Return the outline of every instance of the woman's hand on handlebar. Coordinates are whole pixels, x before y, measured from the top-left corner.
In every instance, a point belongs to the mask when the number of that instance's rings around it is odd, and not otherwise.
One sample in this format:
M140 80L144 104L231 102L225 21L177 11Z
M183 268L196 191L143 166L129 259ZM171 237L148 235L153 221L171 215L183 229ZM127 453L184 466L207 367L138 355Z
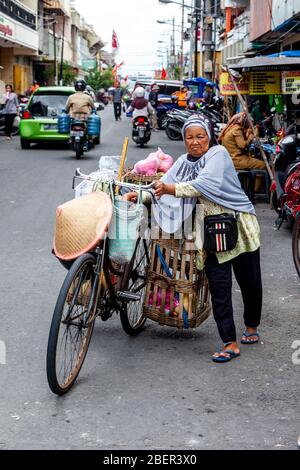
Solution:
M175 184L168 184L164 183L161 181L157 181L155 184L154 188L155 190L155 197L158 199L160 199L162 195L167 194L175 196Z
M123 197L124 200L128 200L127 201L136 203L137 201L138 196L136 192L129 192L123 195Z

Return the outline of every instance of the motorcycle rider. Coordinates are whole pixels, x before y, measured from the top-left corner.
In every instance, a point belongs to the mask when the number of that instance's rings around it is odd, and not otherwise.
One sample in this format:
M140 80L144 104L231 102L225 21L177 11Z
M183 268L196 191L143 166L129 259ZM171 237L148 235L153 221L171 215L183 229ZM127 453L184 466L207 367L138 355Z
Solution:
M155 112L151 104L148 100L145 99L145 89L142 87L137 87L135 91L135 97L131 104L127 110L127 114L133 111L133 119L137 118L138 117L144 117L148 118L154 115Z
M95 109L94 101L90 95L83 92L86 90L86 82L82 79L80 79L75 82L74 86L76 91L73 95L70 95L66 103L66 110L72 118L82 120L86 120L91 112L91 110Z

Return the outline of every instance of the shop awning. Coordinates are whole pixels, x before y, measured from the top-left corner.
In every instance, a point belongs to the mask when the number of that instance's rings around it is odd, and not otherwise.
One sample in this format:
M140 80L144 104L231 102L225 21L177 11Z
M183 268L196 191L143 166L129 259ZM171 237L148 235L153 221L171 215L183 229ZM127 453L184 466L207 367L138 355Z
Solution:
M277 57L263 56L257 56L253 58L248 58L244 59L238 63L230 64L230 68L243 72L256 71L266 71L270 70L274 71L295 70L300 70L300 57L287 57L282 55Z

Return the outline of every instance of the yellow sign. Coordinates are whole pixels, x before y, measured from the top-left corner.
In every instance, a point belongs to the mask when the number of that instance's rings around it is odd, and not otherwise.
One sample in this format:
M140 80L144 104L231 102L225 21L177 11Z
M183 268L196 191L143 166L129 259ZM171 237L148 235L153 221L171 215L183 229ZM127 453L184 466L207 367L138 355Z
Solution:
M225 72L220 75L220 83L219 83L221 95L226 96L232 96L237 94L231 79L229 73ZM236 83L237 87L241 94L249 94L249 75L247 74L243 74L242 79L237 81Z
M282 78L283 94L291 94L295 93L300 92L300 71L291 71L287 72L287 71L282 73Z
M274 95L281 94L281 72L269 72L250 72L250 95Z

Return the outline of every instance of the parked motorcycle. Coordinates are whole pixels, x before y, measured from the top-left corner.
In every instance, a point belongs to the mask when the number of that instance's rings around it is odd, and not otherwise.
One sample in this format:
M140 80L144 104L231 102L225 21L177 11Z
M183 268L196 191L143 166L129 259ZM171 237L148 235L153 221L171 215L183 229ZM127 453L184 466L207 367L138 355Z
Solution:
M300 208L300 142L297 134L285 136L277 145L276 150L276 155L274 163L275 175L275 179L271 187L273 208L278 212L278 218L276 222L278 230L286 219L291 224L293 223Z
M141 147L145 147L143 146L148 143L151 137L151 130L150 123L148 118L143 116L139 116L139 117L134 118L133 122L132 137L133 141L138 145Z

